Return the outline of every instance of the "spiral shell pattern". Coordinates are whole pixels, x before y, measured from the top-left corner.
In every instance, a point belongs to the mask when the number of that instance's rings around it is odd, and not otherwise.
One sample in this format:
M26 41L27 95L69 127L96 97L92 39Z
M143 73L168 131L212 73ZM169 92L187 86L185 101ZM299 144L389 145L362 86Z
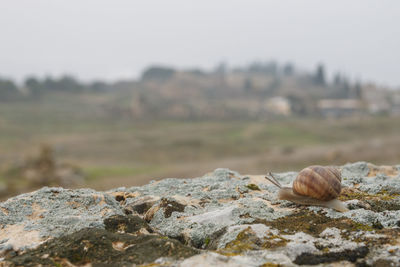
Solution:
M300 195L306 196L325 201L331 200L335 198L340 194L341 190L341 175L338 169L328 166L319 166L315 165L306 168L300 171L293 183L293 192Z

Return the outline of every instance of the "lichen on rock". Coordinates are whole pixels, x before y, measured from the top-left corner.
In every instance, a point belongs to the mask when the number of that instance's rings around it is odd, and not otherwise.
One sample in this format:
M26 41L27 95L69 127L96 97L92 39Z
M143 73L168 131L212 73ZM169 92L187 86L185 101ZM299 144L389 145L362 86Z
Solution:
M364 162L341 165L343 191L339 199L348 206L349 211L341 213L327 208L302 206L276 198L277 188L266 180L263 175L243 175L227 169L218 169L201 177L190 179L166 179L152 182L140 187L118 188L105 192L84 189L68 190L60 188L46 188L12 198L0 204L0 254L5 265L26 265L30 262L40 264L100 264L107 265L152 264L168 266L267 266L328 265L332 264L349 265L372 265L393 266L400 265L400 166L377 166ZM296 176L295 172L273 174L284 185L290 185Z

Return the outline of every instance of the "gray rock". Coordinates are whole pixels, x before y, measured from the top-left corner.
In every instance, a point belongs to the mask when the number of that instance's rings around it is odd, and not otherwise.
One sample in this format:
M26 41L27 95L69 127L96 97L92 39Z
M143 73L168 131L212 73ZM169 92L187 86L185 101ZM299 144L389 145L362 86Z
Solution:
M123 187L100 193L90 189L67 190L60 188L46 188L12 198L0 204L0 251L7 259L11 259L22 250L35 247L47 240L56 239L63 235L70 235L87 228L104 229L104 221L113 217L113 227L119 232L120 222L140 221L140 225L149 224L131 235L154 235L161 238L152 238L155 245L162 240L169 245L168 238L176 239L193 249L187 255L198 253L197 247L203 249L203 253L183 259L164 257L168 252L158 259L147 262L168 266L255 266L274 264L293 266L308 264L317 265L346 264L373 265L380 264L399 265L400 253L400 165L379 167L365 162L342 165L342 184L348 188L342 198L351 210L342 213L326 208L301 206L290 202L276 199L277 188L262 176L243 176L236 172L226 169L218 169L202 177L190 179L167 179L152 182L144 186L127 188ZM289 187L298 173L273 173L282 184Z
M4 202L0 203L0 240L8 240L0 245L0 252L7 250L11 247L16 250L34 247L43 242L49 238L57 237L63 234L70 234L87 227L100 228L104 228L103 220L110 216L118 214L123 215L122 207L108 194L88 189L82 189L70 190L59 188L51 188L45 187L37 191L11 198Z

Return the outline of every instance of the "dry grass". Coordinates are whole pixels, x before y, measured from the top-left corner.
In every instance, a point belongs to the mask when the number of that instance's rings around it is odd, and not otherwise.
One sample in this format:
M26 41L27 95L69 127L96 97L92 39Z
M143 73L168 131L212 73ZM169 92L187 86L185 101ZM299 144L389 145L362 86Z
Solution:
M134 121L125 117L117 117L107 113L98 97L91 103L89 95L79 98L68 96L51 96L38 102L2 103L0 107L0 165L4 168L16 161L36 153L40 144L45 143L53 146L58 160L82 166L88 177L86 186L101 189L123 186L141 185L152 179L158 179L166 177L195 177L219 167L227 167L243 173L259 174L268 171L297 170L309 164L341 164L363 160L379 164L399 164L400 157L400 118L377 117L347 118L338 120L312 119L287 119L271 121Z

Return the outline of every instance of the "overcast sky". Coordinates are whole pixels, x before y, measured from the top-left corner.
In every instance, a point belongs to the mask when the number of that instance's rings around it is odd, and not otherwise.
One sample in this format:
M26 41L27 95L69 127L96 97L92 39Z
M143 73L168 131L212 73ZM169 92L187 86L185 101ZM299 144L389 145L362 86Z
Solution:
M25 75L34 74L42 76L47 74L58 75L65 73L72 74L84 80L101 79L136 78L145 67L155 63L180 67L196 67L211 68L221 61L225 61L231 66L246 64L254 60L276 60L283 63L289 61L306 70L313 70L318 62L323 62L330 73L337 71L346 73L353 78L394 86L400 86L400 1L342 0L323 1L319 0L278 0L274 1L260 0L196 0L145 0L141 1L127 0L0 0L0 75L21 80Z

